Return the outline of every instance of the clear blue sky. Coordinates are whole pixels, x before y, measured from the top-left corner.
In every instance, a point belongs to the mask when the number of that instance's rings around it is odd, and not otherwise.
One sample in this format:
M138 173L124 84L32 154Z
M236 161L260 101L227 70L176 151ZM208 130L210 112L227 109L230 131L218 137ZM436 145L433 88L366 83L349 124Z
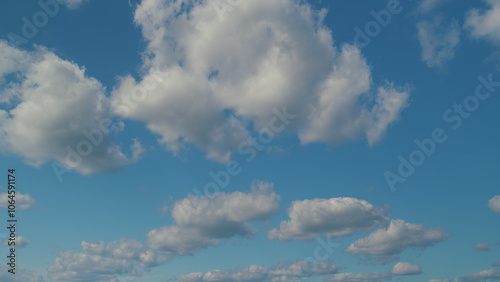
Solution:
M500 5L497 1L401 0L378 1L264 0L139 0L119 1L76 0L4 1L0 4L0 202L2 226L7 224L7 169L16 168L17 230L16 275L9 274L6 257L9 253L6 228L0 234L0 281L435 281L500 281L500 130L498 126L500 101Z

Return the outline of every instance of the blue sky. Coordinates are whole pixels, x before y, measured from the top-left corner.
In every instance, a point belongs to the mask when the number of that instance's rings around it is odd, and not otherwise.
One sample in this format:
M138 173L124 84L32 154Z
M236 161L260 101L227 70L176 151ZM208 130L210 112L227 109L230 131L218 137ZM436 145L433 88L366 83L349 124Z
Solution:
M495 281L500 280L500 178L500 133L498 126L500 99L500 6L497 1L401 0L378 1L214 0L139 0L121 1L43 0L38 1L4 1L0 6L0 166L3 172L0 194L3 223L7 224L7 170L15 167L17 183L16 275L7 272L7 232L0 233L1 281Z

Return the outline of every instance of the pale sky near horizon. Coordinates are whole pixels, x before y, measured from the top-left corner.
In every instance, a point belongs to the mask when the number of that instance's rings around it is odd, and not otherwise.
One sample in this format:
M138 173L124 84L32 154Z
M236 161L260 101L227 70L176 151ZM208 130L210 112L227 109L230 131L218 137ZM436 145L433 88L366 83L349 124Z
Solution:
M0 5L0 227L0 281L382 281L437 282L500 281L500 71L500 1L396 0L323 0L42 0L38 1L3 1ZM9 273L7 176L9 168L16 169L16 275Z

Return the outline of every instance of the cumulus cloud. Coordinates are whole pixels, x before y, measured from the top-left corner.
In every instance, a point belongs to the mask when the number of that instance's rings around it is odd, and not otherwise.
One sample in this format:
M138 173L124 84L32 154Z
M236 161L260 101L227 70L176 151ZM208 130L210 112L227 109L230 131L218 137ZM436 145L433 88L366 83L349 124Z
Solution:
M237 192L229 193L215 193L211 199L191 195L176 202L172 209L172 217L177 225L159 227L148 232L146 241L142 242L129 239L123 239L106 244L102 241L89 243L84 241L81 244L82 252L69 251L61 252L54 262L48 269L49 277L54 280L70 281L77 280L108 280L122 275L131 276L139 276L143 273L140 268L147 269L158 266L178 255L187 255L210 246L218 245L221 240L240 235L249 237L257 231L249 222L265 220L278 211L279 195L274 193L272 183L255 182L248 193Z
M493 0L485 0L484 2L489 6L487 10L473 9L468 12L466 17L465 28L469 30L470 33L473 38L484 38L489 40L495 43L500 43L500 2Z
M229 193L215 193L213 199L191 195L176 202L172 209L172 216L176 224L172 226L165 226L152 230L148 234L148 242L151 247L173 255L186 255L210 245L217 245L220 239L230 238L238 235L249 237L257 231L249 222L254 221L262 221L267 219L278 211L280 196L274 193L272 183L257 182L252 185L250 193L237 192Z
M493 212L500 213L500 195L497 195L495 196L489 200L488 205L488 206Z
M483 281L496 280L500 279L500 270L490 269L489 270L485 270L466 276L462 277L457 280L460 282L479 282Z
M231 270L215 270L204 273L198 272L186 274L179 277L179 280L183 282L220 281L228 282L235 281L291 281L295 279L320 275L325 275L335 273L337 270L337 266L331 262L325 261L313 263L302 261L298 261L294 263L282 263L269 267L257 265L253 265L249 267Z
M351 244L346 250L348 253L379 256L386 256L397 255L408 248L413 248L424 249L449 237L449 235L442 228L434 227L430 228L423 225L407 223L402 220L392 220L387 228L382 228L377 230L366 237L358 240Z
M38 166L52 160L85 174L116 169L131 162L123 153L119 146L112 143L110 131L114 129L116 134L124 125L118 123L114 124L108 99L105 94L105 89L98 81L85 75L85 70L73 63L62 59L41 47L32 52L22 51L0 41L0 52L7 66L0 67L0 74L4 78L7 74L15 78L9 81L0 80L0 101L2 108L0 112L0 137L1 153L18 155L31 165Z
M279 228L271 230L268 235L269 239L289 240L294 239L306 240L321 236L333 237L350 235L356 232L369 229L378 226L387 222L388 218L387 212L385 208L375 207L366 201L353 198L333 198L329 199L318 199L298 201L292 202L291 206L288 211L289 220L281 222Z
M490 249L490 243L488 242L484 242L486 243L479 243L474 246L474 247L477 251L484 252L489 251Z
M33 207L36 205L36 201L28 194L17 192L14 199L15 201L16 208L21 209L28 209ZM7 193L1 193L0 196L0 208L8 208L9 204L9 194Z
M112 94L112 102L115 112L127 118L145 122L149 130L159 135L159 142L177 155L190 143L205 152L208 159L227 161L231 154L252 131L268 125L274 110L287 106L288 112L297 116L287 127L287 132L296 132L302 143L321 142L337 144L365 136L370 144L377 142L383 135L389 125L395 121L407 103L409 92L406 88L397 87L389 82L381 82L378 87L372 82L370 69L358 48L346 45L339 50L334 47L330 29L322 23L326 11L314 11L308 4L290 0L281 1L277 0L233 1L221 8L215 0L197 1L144 0L136 8L135 19L148 43L143 58L143 74L138 81L130 76L123 78Z
M392 277L390 273L386 273L377 272L373 273L340 273L325 277L324 281L327 282L366 282L371 281L375 282L380 281L384 281L391 280Z
M103 241L99 242L90 243L83 241L81 244L82 252L69 251L61 252L52 265L48 269L48 274L51 279L61 281L78 281L83 280L87 281L103 280L107 280L124 275L140 277L141 273L134 265L138 265L144 268L148 268L160 265L168 259L166 256L160 255L145 247L144 243L128 239L121 240L112 242L106 245Z
M397 275L412 275L421 274L422 270L420 266L407 263L403 262L399 262L392 267L391 273Z
M422 60L426 63L428 67L435 68L443 68L447 62L455 57L455 50L460 42L461 28L457 21L454 19L447 23L443 16L439 16L431 20L422 21L417 24L418 33L418 37L422 50L421 54Z
M12 246L14 246L17 248L23 248L27 246L30 242L30 240L28 240L22 236L17 236L15 239L15 241L3 240L2 243L7 246L9 246L9 242L13 242L16 244Z

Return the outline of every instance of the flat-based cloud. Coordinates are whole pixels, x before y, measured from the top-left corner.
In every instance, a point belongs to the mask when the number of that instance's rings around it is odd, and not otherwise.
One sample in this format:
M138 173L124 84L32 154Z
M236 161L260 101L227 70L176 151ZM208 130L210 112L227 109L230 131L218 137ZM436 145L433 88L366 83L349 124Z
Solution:
M420 266L408 263L403 262L399 262L392 267L391 273L397 275L413 275L420 274L422 273L422 269Z
M366 237L358 240L351 244L346 250L348 253L377 256L390 256L399 254L408 248L413 248L424 249L449 237L449 234L442 229L437 227L427 227L423 225L408 223L402 220L392 220L387 228L382 228L377 230Z
M274 193L272 184L255 182L252 186L250 193L234 192L229 194L219 193L214 194L213 199L191 195L176 202L172 210L172 216L176 224L169 226L165 226L151 230L148 234L148 243L151 248L172 255L187 255L210 246L218 245L221 239L226 239L236 236L250 237L258 230L249 222L256 221L264 221L278 212L280 196Z
M353 198L333 198L329 199L317 199L298 201L292 202L291 206L288 211L289 220L281 222L279 228L271 230L268 235L268 238L273 239L286 240L295 239L306 240L321 236L336 237L350 235L356 232L370 229L379 226L388 222L389 219L386 208L376 207L366 201Z
M242 281L296 281L293 279L331 274L336 272L338 268L336 265L328 261L326 261L311 263L304 261L299 261L292 263L282 263L271 266L252 265L251 267L229 270L214 270L203 273L199 272L190 273L179 277L179 280L183 282L221 281L231 282Z

